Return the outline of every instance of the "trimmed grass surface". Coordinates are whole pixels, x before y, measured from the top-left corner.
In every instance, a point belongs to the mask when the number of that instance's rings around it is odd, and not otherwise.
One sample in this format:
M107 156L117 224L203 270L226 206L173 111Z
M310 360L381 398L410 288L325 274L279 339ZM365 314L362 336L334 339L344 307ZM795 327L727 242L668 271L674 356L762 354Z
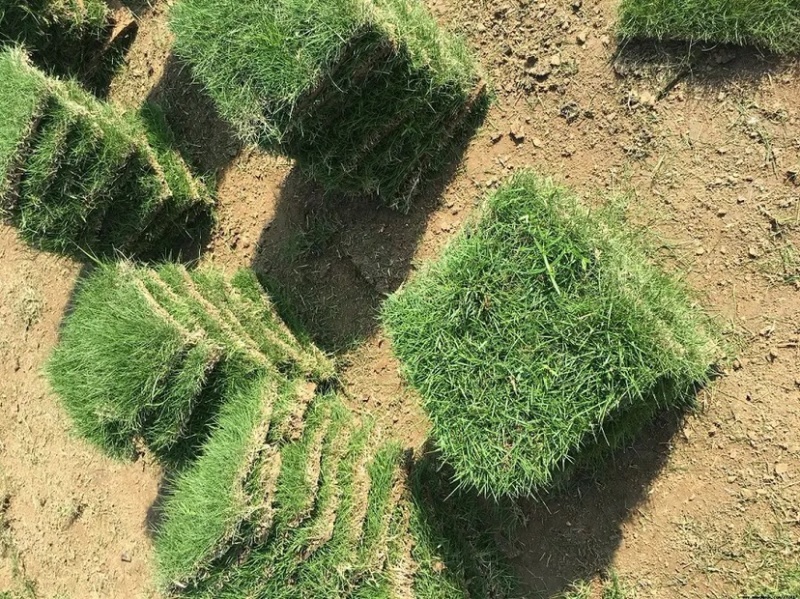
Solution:
M800 51L800 4L794 0L623 0L620 15L619 33L624 39L639 38L654 38L660 40L678 40L745 45L751 45L781 53L794 53Z
M159 124L156 107L147 107L142 115L123 115L107 104L99 101L72 82L49 78L31 66L22 50L13 48L0 53L0 111L4 116L0 134L0 215L18 228L23 239L40 248L77 256L157 253L193 230L197 222L210 222L212 200L204 187L193 179L183 161L168 145L168 134Z
M440 169L450 147L470 129L486 109L488 95L464 44L440 30L419 0L314 0L277 0L266 5L256 0L186 0L176 5L171 14L171 26L176 35L176 52L192 65L194 76L204 85L224 118L231 122L244 140L296 159L299 166L327 189L357 194L376 194L394 206L406 207L422 178Z
M545 489L569 465L627 441L659 410L691 401L696 386L706 381L718 348L705 319L680 284L651 264L623 224L604 214L590 214L577 205L569 193L529 173L518 174L489 198L479 220L469 225L442 256L386 302L382 316L410 383L419 391L432 422L434 438L461 483L490 495L525 494Z

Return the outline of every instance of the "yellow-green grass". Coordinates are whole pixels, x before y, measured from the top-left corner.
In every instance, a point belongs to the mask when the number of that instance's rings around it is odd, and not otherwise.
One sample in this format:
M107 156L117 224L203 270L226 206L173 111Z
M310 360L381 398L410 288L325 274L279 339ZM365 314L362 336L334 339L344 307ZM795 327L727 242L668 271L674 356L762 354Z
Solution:
M159 129L154 107L147 107L142 116L122 114L108 104L99 101L72 82L50 78L31 66L23 50L12 48L0 52L0 113L8 116L0 127L0 216L18 228L22 237L39 248L73 255L79 257L125 254L156 254L192 227L192 221L207 222L211 217L212 199L204 186L193 178L177 153L168 147L164 130Z
M436 172L447 159L449 148L479 121L487 106L487 93L477 69L463 43L440 29L419 0L277 0L267 6L255 0L182 0L171 12L171 26L176 35L176 52L191 65L195 77L203 84L224 118L231 122L245 141L294 158L306 174L330 190L362 195L374 193L393 206L406 207L411 196L420 188L420 180Z
M781 53L794 53L800 50L800 37L796 34L800 29L800 5L794 0L623 0L620 11L619 32L623 39L648 38L717 44L724 43L754 46Z
M490 195L481 213L448 247L442 256L386 301L382 317L407 378L419 392L432 424L434 438L461 483L491 495L528 495L545 489L577 462L587 465L610 449L630 440L659 410L691 402L696 386L706 382L719 349L708 319L682 284L652 263L629 228L608 212L588 213L567 191L524 171Z

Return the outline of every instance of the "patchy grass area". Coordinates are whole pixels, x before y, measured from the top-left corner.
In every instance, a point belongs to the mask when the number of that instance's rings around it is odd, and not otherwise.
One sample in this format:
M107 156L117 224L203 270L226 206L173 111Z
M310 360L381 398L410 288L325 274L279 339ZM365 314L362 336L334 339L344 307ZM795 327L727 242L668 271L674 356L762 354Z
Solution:
M623 224L610 214L589 214L565 191L529 173L519 174L489 198L480 219L467 227L442 256L386 302L383 317L395 350L412 385L418 389L432 422L434 438L461 483L491 495L524 494L541 490L553 483L558 473L578 462L588 463L610 448L630 440L658 410L691 402L696 386L705 382L719 350L703 313L693 303L680 283L651 264Z
M793 53L800 50L800 37L796 34L800 29L800 6L795 0L623 0L620 15L619 32L624 39L639 38L654 38L660 40L683 40L691 42L726 43L755 46L781 53Z
M223 117L231 122L244 140L295 159L304 172L328 189L357 194L376 194L392 205L405 208L423 179L442 167L451 148L472 128L488 106L486 89L463 43L440 30L419 0L339 1L278 0L265 8L261 1L185 0L174 7L170 24L176 35L176 53L192 65L194 76L206 87Z

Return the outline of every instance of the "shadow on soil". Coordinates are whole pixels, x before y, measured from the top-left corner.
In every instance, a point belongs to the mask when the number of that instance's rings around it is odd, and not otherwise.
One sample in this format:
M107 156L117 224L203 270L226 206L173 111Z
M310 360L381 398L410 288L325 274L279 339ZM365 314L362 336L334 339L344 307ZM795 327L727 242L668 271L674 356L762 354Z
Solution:
M612 58L612 66L618 76L653 81L657 87L656 100L664 99L678 84L685 81L689 86L706 90L710 93L717 93L733 81L748 87L755 86L763 81L790 71L796 76L800 70L796 61L783 56L763 52L755 48L730 45L707 45L678 42L656 42L644 40L634 40L620 45Z
M427 189L416 197L408 215L381 205L373 198L339 197L325 194L321 188L307 181L297 168L293 169L284 182L277 202L275 218L262 230L252 267L275 300L282 316L295 330L307 335L326 351L333 352L344 350L367 337L378 327L377 313L383 299L399 287L413 267L413 258L420 238L426 229L429 216L439 206L441 195L456 173L469 140L465 140L457 147L447 169L428 182Z
M500 510L512 514L520 522L509 534L503 535L509 557L528 597L554 597L569 590L573 583L605 576L623 539L623 526L627 521L643 516L640 508L647 500L652 483L666 465L672 449L676 432L680 429L685 415L684 411L673 411L662 415L651 425L626 449L615 453L593 472L577 476L561 490L539 500L522 500Z
M146 101L156 103L163 111L168 124L177 141L177 148L190 165L206 176L218 180L240 151L242 147L233 130L219 115L213 102L200 85L193 80L190 67L178 59L174 54L170 54L167 60L162 78L150 92Z

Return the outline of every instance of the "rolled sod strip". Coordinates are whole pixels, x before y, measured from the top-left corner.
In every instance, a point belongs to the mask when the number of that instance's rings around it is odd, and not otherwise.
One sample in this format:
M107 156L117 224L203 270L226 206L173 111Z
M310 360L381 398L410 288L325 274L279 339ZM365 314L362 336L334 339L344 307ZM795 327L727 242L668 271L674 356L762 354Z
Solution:
M420 393L433 427L433 437L461 483L493 496L535 493L549 487L576 463L586 464L612 448L631 440L660 410L690 402L697 386L706 382L720 350L712 324L679 281L652 264L632 230L609 212L590 213L578 205L569 192L529 173L520 173L487 199L484 209L447 248L444 255L386 301L382 317L408 380Z
M0 216L18 228L24 240L42 249L75 255L79 257L156 252L192 227L192 220L211 219L212 198L202 185L194 179L177 153L167 147L163 132L145 126L156 118L118 113L113 107L97 100L74 83L48 77L30 65L23 51L13 48L0 52L0 112L9 116L0 127ZM157 109L150 107L145 112L154 113Z
M195 77L204 85L223 116L234 125L243 140L295 159L302 170L328 190L361 195L376 195L392 206L406 208L424 180L440 170L449 158L449 151L476 127L488 107L488 93L479 71L462 42L439 28L420 0L320 0L311 4L297 0L279 0L266 6L258 1L183 0L172 9L171 25L176 37L176 53L190 64Z

